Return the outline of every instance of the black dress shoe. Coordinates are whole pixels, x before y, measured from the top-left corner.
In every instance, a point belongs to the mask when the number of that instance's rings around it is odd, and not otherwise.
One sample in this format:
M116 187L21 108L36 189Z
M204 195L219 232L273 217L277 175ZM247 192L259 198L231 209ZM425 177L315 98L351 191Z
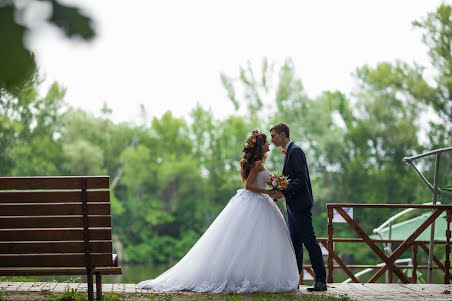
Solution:
M308 291L325 291L327 290L327 286L325 282L316 281L312 286L307 288Z

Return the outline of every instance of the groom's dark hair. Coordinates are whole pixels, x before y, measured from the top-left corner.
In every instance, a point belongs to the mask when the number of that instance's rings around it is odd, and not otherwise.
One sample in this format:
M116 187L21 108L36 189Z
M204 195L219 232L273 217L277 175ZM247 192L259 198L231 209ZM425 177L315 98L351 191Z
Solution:
M290 139L289 130L289 126L287 124L283 123L279 123L275 125L270 129L270 133L273 129L274 130L279 134L281 134L283 132L285 133L286 137Z

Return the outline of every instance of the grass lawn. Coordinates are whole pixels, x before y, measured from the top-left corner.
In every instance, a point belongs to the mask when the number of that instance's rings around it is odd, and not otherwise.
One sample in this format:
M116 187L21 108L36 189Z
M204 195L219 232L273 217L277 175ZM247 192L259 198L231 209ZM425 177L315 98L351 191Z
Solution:
M345 296L337 297L328 296L322 293L304 293L298 292L274 293L263 293L241 294L229 293L225 294L205 293L183 292L176 292L177 293L127 294L106 293L103 297L103 301L117 301L124 300L143 301L147 300L162 301L251 301L264 301L268 300L291 301L296 301L300 300L307 301L333 301L338 300L343 301L352 300ZM0 301L14 300L15 301L35 300L64 301L83 301L87 300L87 293L78 292L68 290L63 293L35 292L0 292Z

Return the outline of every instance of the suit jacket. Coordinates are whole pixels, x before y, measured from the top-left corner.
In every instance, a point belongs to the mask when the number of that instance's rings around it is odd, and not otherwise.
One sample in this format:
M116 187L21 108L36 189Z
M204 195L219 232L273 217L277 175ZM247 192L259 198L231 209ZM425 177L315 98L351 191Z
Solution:
M286 176L291 180L287 189L282 191L287 203L291 210L298 211L309 209L313 206L313 197L309 173L305 155L302 149L298 146L291 142L288 147L284 162L283 173Z

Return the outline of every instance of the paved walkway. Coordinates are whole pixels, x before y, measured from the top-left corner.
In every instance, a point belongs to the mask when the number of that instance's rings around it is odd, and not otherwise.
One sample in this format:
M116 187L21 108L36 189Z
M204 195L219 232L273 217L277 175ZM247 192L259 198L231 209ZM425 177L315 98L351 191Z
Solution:
M452 285L448 284L378 284L356 283L350 284L334 283L332 284L328 284L328 290L326 294L338 297L341 295L346 295L352 299L361 300L371 300L375 301L388 300L428 300L432 301L447 300L452 300Z
M448 284L357 284L355 283L351 284L334 283L328 285L328 291L323 294L339 297L345 295L354 300L370 300L374 301L391 300L427 300L431 301L448 300L452 300L452 285ZM68 288L72 288L78 291L87 291L87 283L60 283L38 282L0 282L0 291L16 292L22 292L26 291L33 292L41 292L50 291L56 293L65 291ZM102 289L104 293L134 293L150 294L156 291L136 289L135 284L113 283L115 284L103 284ZM305 294L307 286L300 286L300 292Z

